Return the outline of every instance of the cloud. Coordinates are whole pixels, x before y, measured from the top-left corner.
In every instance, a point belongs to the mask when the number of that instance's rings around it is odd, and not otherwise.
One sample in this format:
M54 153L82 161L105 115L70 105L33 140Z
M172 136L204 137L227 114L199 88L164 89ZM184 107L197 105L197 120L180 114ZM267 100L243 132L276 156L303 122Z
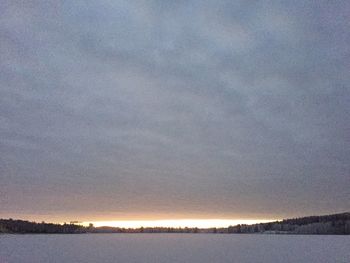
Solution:
M1 92L0 114L2 192L1 203L5 215L21 212L31 213L52 211L59 207L62 214L109 212L122 213L192 213L229 216L254 214L283 215L325 212L350 208L345 204L349 197L349 98L348 29L347 3L327 4L252 3L245 1L196 2L148 1L133 3L129 1L75 2L6 1L1 4L0 32L1 42L0 78Z

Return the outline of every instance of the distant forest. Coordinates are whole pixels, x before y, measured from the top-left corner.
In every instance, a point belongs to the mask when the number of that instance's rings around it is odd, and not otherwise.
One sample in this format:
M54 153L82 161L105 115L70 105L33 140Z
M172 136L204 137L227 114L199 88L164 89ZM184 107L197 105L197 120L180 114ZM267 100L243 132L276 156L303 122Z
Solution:
M71 234L94 233L215 233L238 234L250 234L254 233L273 234L325 234L350 235L350 212L337 214L320 216L313 216L291 219L287 219L280 221L266 223L262 223L250 225L242 225L230 226L227 228L208 228L204 229L196 228L176 228L158 227L146 228L142 227L138 228L99 227L94 227L91 223L88 227L77 224L73 222L68 224L55 224L43 222L39 223L20 220L6 219L0 219L0 233L39 234Z
M342 213L338 214L319 216L313 216L291 219L286 219L282 221L273 222L256 224L252 225L240 225L228 227L228 233L261 233L284 234L338 234L342 235L346 234L350 234L350 213Z

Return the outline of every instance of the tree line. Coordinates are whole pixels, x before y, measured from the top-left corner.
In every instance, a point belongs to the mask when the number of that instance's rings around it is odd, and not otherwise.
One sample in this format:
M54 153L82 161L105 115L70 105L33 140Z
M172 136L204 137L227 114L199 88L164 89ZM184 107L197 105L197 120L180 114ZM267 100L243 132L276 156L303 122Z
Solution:
M102 227L94 227L91 223L88 227L80 225L75 222L60 224L47 223L43 222L39 223L21 220L5 219L0 219L0 233L45 234L71 234L94 233L214 233L241 234L254 233L277 234L343 234L347 235L350 234L350 212L346 213L320 216L312 216L299 218L287 219L280 221L247 225L242 224L225 228L192 228L152 227L128 228L110 227L106 226Z
M250 225L244 225L230 226L228 229L228 233L264 233L287 234L350 234L350 213L342 213L338 214L319 216L313 216L298 218L291 219L287 219L280 221Z
M42 223L31 222L22 220L4 219L0 219L0 233L23 233L52 234L69 234L88 233L89 228L75 224L57 224L41 222Z

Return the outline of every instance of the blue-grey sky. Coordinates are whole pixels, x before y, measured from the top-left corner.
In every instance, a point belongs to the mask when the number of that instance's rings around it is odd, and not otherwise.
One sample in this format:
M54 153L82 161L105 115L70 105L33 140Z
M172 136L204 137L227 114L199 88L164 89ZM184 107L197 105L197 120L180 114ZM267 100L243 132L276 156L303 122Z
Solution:
M57 217L106 219L146 217L277 218L297 215L330 213L350 210L350 1L69 1L1 0L0 8L0 217Z

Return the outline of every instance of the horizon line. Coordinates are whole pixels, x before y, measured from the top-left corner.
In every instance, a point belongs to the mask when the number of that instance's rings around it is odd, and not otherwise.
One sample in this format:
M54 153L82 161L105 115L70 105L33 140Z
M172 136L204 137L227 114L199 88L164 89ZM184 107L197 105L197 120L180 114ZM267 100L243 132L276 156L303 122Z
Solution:
M179 228L219 228L233 226L243 224L249 225L251 224L264 223L276 221L281 219L201 219L189 218L187 219L169 219L147 220L115 220L93 221L89 221L77 222L81 225L86 226L93 223L94 227L105 227L134 228L139 228L143 227L150 228L164 227Z

